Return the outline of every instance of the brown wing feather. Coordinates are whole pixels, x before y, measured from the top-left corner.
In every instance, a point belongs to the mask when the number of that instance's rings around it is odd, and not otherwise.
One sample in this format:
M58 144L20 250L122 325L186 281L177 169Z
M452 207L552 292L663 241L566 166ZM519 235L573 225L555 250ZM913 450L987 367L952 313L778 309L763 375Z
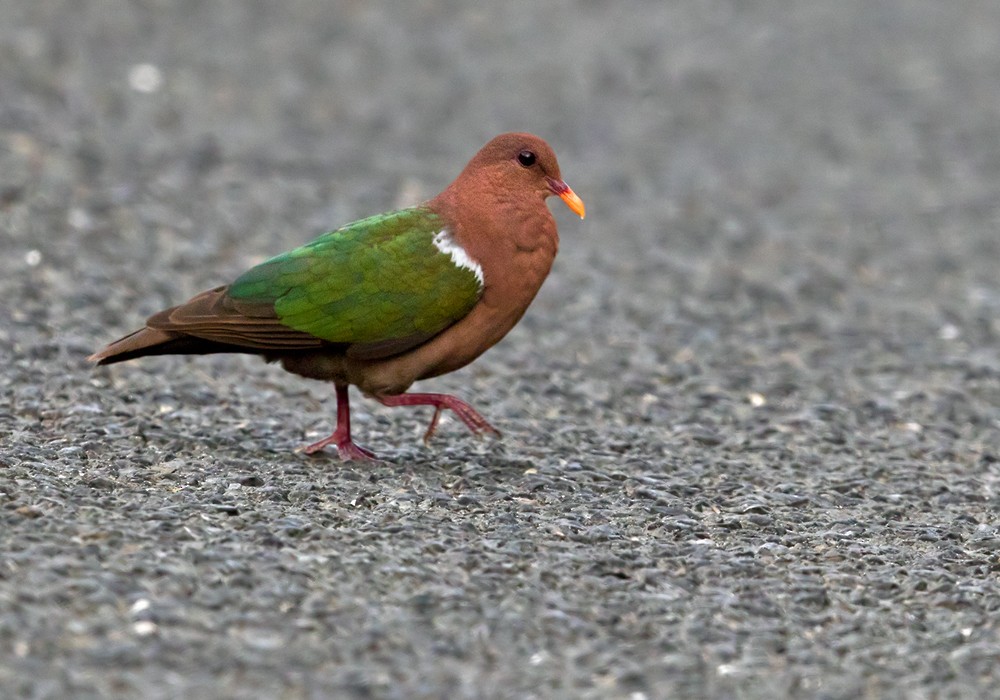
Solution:
M307 333L293 329L281 323L270 303L258 303L235 300L227 295L228 286L221 286L196 295L186 303L157 312L147 320L146 327L121 338L88 358L100 364L110 364L149 355L174 354L203 354L223 352L242 352L259 353L273 359L287 353L319 350L324 353L344 353L356 359L376 360L404 352L428 340L434 334L423 334L371 343L351 344L330 343Z
M219 343L261 350L299 350L318 348L326 343L322 339L284 325L275 315L272 304L237 301L226 295L228 287L221 286L197 295L184 304L154 314L147 321L147 327L156 330L183 334Z

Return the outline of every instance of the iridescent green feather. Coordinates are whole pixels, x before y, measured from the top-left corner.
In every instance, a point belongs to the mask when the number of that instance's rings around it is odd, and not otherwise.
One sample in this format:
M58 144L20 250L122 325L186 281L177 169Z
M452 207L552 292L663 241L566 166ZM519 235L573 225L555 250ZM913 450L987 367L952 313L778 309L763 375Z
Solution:
M228 294L238 300L273 303L276 314L283 324L331 342L346 343L371 343L437 333L469 313L481 294L481 286L473 270L458 265L435 245L434 237L445 225L430 209L418 207L362 219L321 236L311 242L273 258L247 271L230 286Z

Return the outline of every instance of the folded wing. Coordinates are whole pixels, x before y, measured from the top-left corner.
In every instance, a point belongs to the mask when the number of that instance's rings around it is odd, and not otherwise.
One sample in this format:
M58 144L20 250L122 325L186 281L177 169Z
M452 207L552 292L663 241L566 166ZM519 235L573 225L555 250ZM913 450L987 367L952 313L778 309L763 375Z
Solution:
M148 329L194 337L213 343L260 351L285 351L306 350L330 345L341 346L347 354L360 357L382 357L402 352L429 339L466 315L482 294L482 278L437 243L445 224L427 208L414 208L363 219L326 234L305 245L271 259L245 272L233 284L203 292L184 304L155 314L147 322Z

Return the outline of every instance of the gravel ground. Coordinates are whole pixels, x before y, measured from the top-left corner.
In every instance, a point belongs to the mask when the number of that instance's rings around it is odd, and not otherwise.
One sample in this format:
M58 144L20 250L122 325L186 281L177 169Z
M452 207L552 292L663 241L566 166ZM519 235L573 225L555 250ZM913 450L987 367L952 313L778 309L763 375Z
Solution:
M338 2L33 2L0 7L0 348L7 365L0 379L0 688L4 697L545 698L986 697L1000 684L1000 277L1000 4L846 0L581 3ZM419 441L429 413L355 402L356 438L389 459L361 467L293 451L332 428L333 391L245 357L157 358L94 371L83 357L153 313L339 223L435 194L491 135L514 128L535 131L555 145L567 180L589 205L584 223L554 203L564 245L552 276L521 326L473 367L422 386L460 393L506 433L503 441L476 441L449 419L430 448Z

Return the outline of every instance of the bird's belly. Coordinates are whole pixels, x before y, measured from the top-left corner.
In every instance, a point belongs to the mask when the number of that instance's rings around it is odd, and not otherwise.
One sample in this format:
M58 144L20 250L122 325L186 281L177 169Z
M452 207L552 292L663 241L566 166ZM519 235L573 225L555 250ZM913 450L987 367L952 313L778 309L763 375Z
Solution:
M268 357L268 361L279 360L284 369L288 372L312 379L342 383L348 383L348 378L344 363L344 357L342 353L327 351L318 351L316 352L300 352L282 355L278 357Z
M512 313L509 308L503 312L481 303L467 316L427 342L408 352L386 359L370 361L355 361L347 357L343 363L350 383L356 385L365 393L371 395L394 395L406 391L413 382L442 375L460 369L474 360L502 338L516 323L524 312L523 308Z

